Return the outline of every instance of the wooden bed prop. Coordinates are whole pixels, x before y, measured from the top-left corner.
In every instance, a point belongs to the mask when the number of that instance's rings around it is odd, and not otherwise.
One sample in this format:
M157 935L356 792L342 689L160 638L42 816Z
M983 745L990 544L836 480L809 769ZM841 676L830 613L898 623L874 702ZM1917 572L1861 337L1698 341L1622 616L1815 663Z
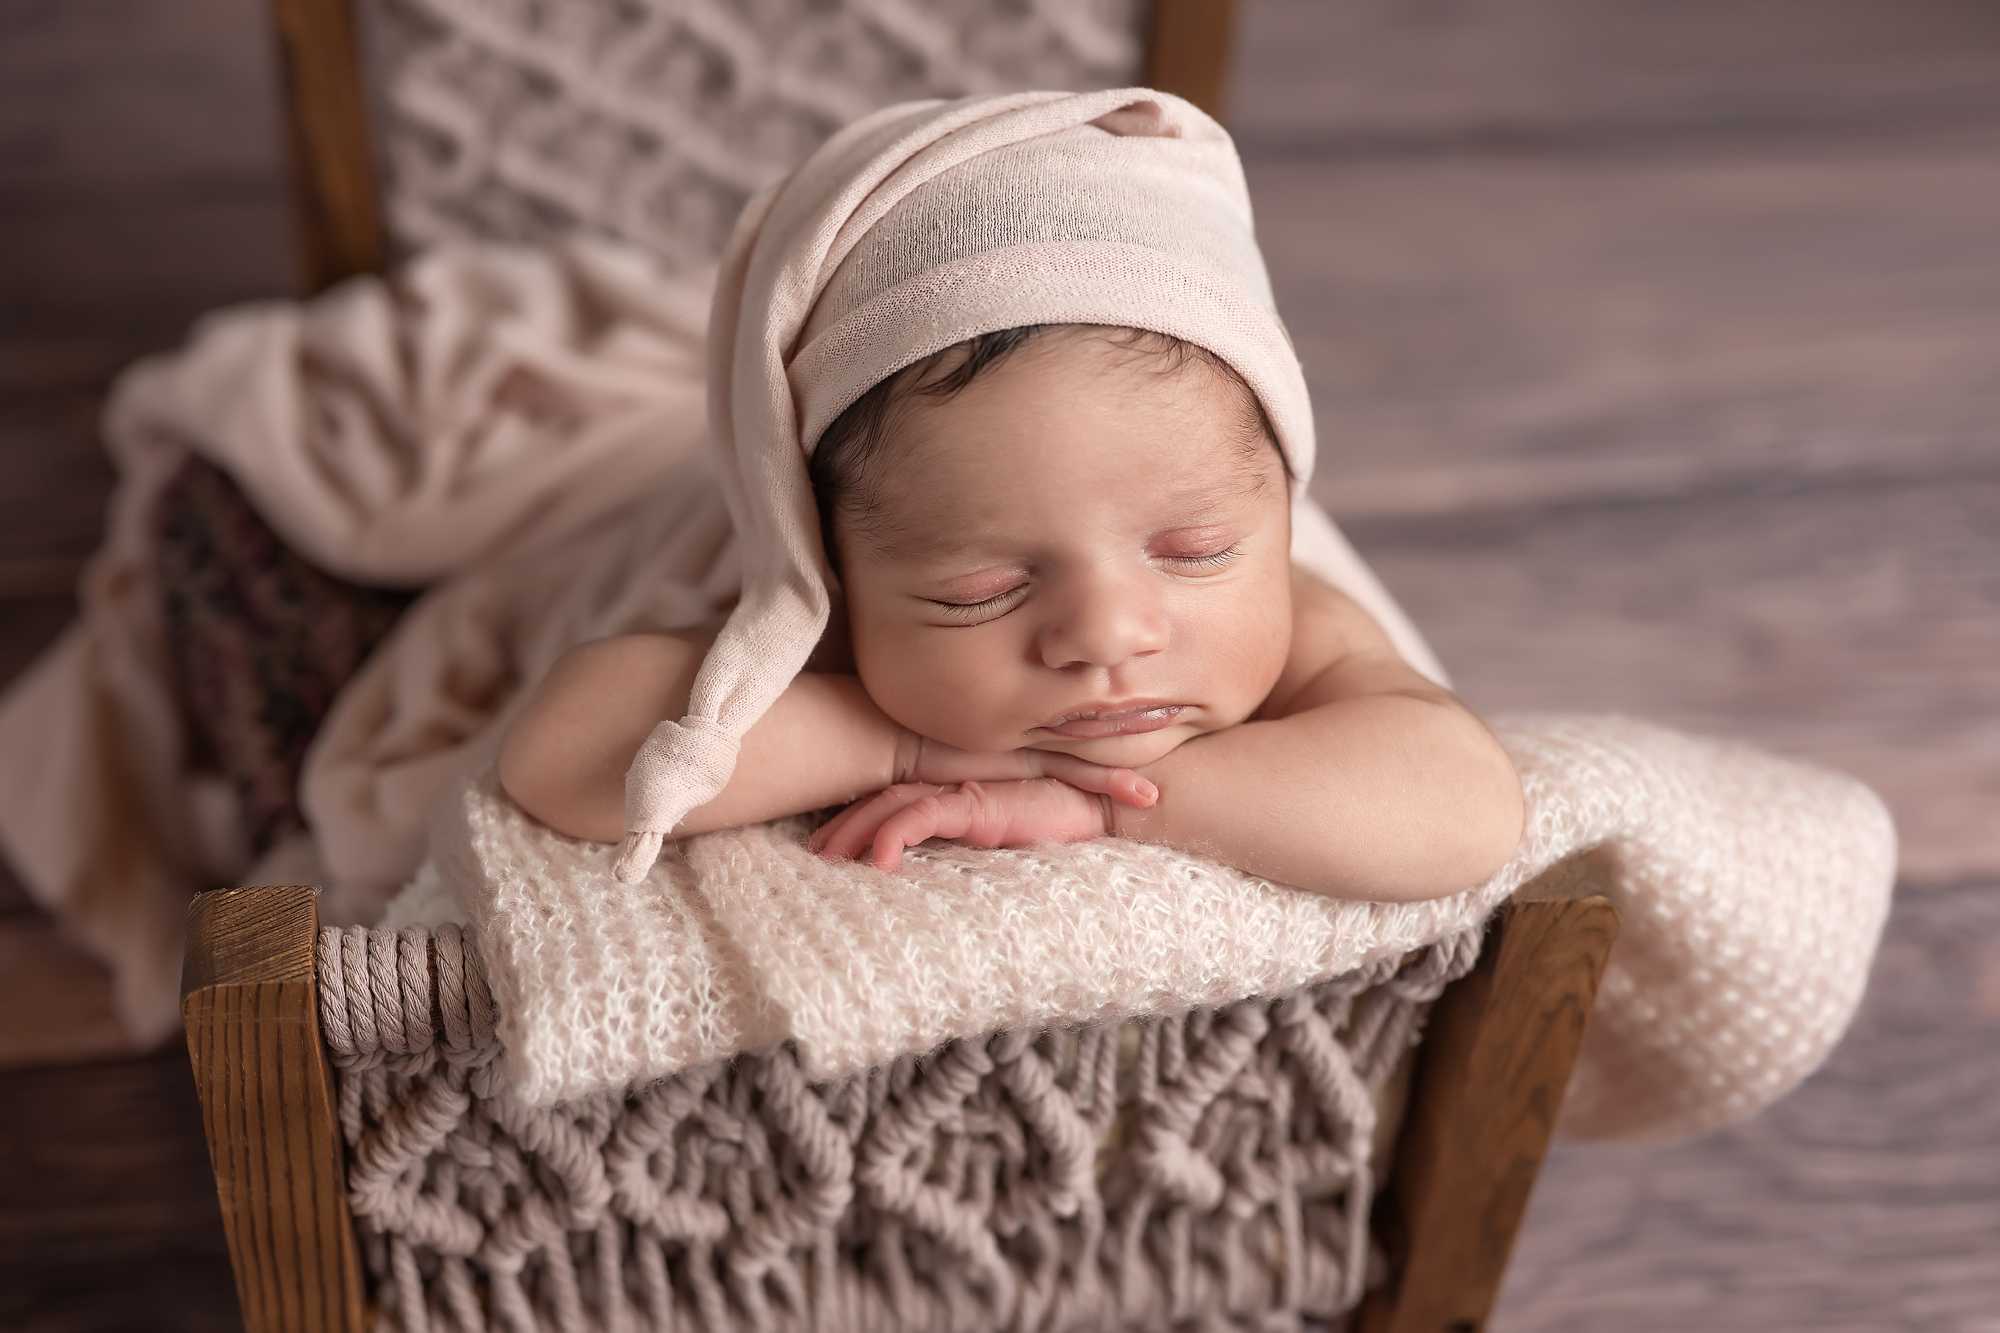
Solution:
M287 143L303 291L311 295L351 275L384 272L390 263L391 244L382 204L380 176L372 139L363 58L352 0L271 0L286 118ZM1153 0L1145 43L1145 85L1181 96L1221 118L1235 0Z
M312 888L219 889L197 897L191 906L183 974L182 1014L246 1330L357 1331L363 1327L364 1302L358 1249L346 1195L346 1165L333 1097L334 1078L321 1037L316 977L317 899Z
M1552 1131L1618 925L1618 912L1603 895L1603 868L1587 855L1556 866L1495 914L1476 970L1452 985L1431 1010L1393 1169L1376 1207L1376 1234L1390 1262L1386 1280L1370 1292L1356 1318L1359 1333L1473 1333L1485 1327ZM320 1033L316 975L317 901L310 887L218 889L198 897L190 911L182 1012L246 1328L251 1333L361 1333L369 1311L345 1189L346 1163L333 1100L333 1074Z
M1551 1133L1618 926L1601 865L1584 855L1552 869L1495 914L1476 970L1451 986L1433 1008L1420 1049L1393 1170L1376 1199L1375 1232L1389 1263L1385 1280L1370 1291L1351 1325L1363 1333L1473 1333L1485 1326ZM246 1327L252 1333L358 1333L373 1320L347 1195L345 1147L335 1113L334 1074L320 1030L316 967L318 912L313 889L230 888L201 895L191 907L183 985L183 1017ZM391 257L353 0L271 0L284 99L303 289L310 294L354 274L384 271ZM1152 0L1145 39L1145 82L1219 113L1223 100L1233 0Z

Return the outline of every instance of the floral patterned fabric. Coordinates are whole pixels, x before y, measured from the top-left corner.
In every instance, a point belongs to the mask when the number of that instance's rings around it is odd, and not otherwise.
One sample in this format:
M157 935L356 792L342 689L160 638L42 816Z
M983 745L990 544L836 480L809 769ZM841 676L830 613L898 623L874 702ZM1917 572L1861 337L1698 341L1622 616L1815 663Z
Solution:
M166 631L196 765L228 777L240 797L243 829L253 858L304 826L297 797L303 757L338 692L387 633L416 594L357 586L323 573L288 548L223 470L192 455L168 485L154 514L159 580Z

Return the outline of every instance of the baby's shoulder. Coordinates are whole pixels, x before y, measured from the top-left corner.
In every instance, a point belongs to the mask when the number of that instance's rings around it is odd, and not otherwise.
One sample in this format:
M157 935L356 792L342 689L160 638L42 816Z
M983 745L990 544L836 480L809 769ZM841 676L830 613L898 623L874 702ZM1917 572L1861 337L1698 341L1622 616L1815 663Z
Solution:
M1284 716L1300 703L1302 694L1344 664L1374 663L1392 669L1403 664L1392 643L1371 615L1351 597L1295 564L1291 574L1292 630L1286 665L1260 712L1260 716Z
M1295 563L1291 575L1293 629L1290 658L1291 663L1314 662L1319 668L1357 652L1394 651L1393 646L1376 621L1357 601Z

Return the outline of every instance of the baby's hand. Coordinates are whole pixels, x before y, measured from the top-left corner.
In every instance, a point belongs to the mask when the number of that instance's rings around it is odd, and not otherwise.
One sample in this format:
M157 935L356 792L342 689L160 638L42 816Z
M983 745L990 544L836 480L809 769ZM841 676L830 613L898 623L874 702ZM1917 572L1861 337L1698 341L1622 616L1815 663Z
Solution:
M1108 796L1122 804L1139 808L1151 806L1159 797L1154 785L1130 769L1097 764L1064 753L1027 748L998 752L978 752L962 750L906 731L898 747L895 784L927 784L947 786L970 782L994 783L1051 777L1083 791Z
M1085 790L1056 778L981 783L976 780L941 786L933 783L900 783L848 807L812 836L812 848L829 859L857 859L866 850L877 869L892 870L900 865L903 849L937 836L984 848L1089 840L1110 833L1110 795ZM1128 769L1103 770L1128 776L1143 784L1148 794L1142 799L1115 798L1134 806L1150 805L1158 794Z

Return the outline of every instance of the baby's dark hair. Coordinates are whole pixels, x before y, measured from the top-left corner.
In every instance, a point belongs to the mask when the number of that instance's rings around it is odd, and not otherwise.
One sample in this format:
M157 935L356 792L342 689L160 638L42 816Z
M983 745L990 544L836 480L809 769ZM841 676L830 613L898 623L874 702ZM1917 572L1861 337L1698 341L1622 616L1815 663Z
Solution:
M949 399L966 389L979 375L1007 359L1038 336L1054 328L1079 326L1025 325L982 334L939 351L879 381L839 415L822 433L808 466L828 556L838 570L839 556L833 539L835 514L865 519L876 511L875 483L890 428L898 410L914 398ZM1241 390L1244 406L1239 442L1248 456L1277 446L1277 436L1260 399L1230 364L1200 345L1149 330L1105 327L1093 329L1136 355L1158 357L1162 372L1173 376L1195 361L1218 373ZM1291 467L1279 448L1279 457L1289 480Z

